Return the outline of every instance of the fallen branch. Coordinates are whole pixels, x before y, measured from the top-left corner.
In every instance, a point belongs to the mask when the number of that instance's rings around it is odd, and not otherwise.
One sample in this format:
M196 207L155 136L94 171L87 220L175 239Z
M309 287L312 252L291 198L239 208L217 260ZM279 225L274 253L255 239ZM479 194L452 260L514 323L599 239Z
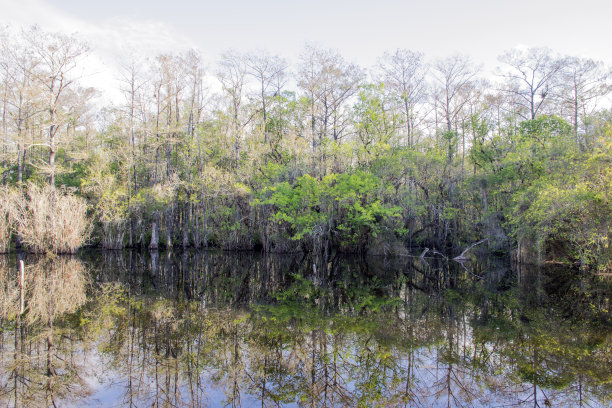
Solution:
M431 252L435 255L438 255L446 259L448 259L448 257L444 254L436 250L433 250L432 248Z
M463 260L459 260L461 261L458 261L459 265L467 272L473 276L479 279L483 279L483 277L477 275L472 272L464 265Z
M456 257L452 259L456 261L461 261L469 259L465 256L466 253L474 247L486 241L488 241L488 237L477 242L472 244L467 248L459 255Z
M419 257L419 258L423 259L428 252L430 252L435 255L439 255L445 258L446 259L448 259L445 254L442 253L434 249L430 249L426 247L423 251Z

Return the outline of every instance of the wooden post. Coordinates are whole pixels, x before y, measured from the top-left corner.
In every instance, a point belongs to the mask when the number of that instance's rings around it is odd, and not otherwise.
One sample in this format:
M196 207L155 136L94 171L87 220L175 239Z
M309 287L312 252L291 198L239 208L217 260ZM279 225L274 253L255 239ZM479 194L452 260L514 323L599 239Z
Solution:
M18 261L19 277L20 299L20 315L24 313L24 307L25 289L24 268L24 263L23 259L19 259Z

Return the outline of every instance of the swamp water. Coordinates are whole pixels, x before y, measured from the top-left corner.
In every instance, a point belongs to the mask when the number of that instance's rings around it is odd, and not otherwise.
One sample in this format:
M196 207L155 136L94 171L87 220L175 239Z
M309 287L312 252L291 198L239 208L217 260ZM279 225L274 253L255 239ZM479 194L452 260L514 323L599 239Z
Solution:
M612 403L612 326L610 310L612 281L555 267L516 270L503 260L481 259L462 264L438 258L361 258L336 256L324 261L307 256L211 252L93 252L70 258L25 258L25 290L20 293L16 256L0 257L0 406L175 407L480 407L501 406L606 407ZM18 318L22 292L26 312Z

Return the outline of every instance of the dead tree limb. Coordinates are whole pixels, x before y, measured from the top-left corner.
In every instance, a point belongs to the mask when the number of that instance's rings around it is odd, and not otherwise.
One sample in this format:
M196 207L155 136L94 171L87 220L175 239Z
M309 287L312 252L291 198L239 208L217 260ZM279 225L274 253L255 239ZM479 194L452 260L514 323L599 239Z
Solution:
M448 259L445 254L442 253L434 249L425 248L421 254L420 254L419 258L423 259L428 252L430 252L434 255L438 255L446 259Z
M472 244L467 248L459 255L456 257L452 259L456 261L461 261L469 259L465 256L466 253L474 247L486 241L488 241L488 237L477 242Z
M463 260L459 260L457 261L459 264L464 270L473 276L479 279L483 279L483 277L477 275L472 272L464 265Z

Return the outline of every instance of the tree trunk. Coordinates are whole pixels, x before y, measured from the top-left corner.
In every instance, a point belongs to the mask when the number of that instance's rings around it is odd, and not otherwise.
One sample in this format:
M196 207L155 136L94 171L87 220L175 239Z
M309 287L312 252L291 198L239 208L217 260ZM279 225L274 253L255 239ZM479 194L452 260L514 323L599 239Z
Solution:
M192 221L192 225L193 231L192 231L194 242L194 246L197 248L201 248L202 244L200 233L199 218L198 211L199 213L197 206L193 205L192 206L192 215L193 213Z
M152 224L152 228L151 241L149 247L149 249L155 250L159 248L159 239L158 226L157 222L153 222Z
M186 203L184 207L183 231L183 240L182 245L184 249L188 247L189 245L189 210L190 204Z
M169 250L172 246L172 206L169 206L167 210L166 217L166 245Z
M55 186L55 153L56 155L55 146L55 137L52 130L54 126L51 126L50 131L49 139L50 143L49 160L50 174L49 178L49 182L52 187Z
M23 181L23 160L24 158L22 154L21 144L19 142L17 147L18 151L17 164L18 170L18 176L17 178L18 184L20 187Z

